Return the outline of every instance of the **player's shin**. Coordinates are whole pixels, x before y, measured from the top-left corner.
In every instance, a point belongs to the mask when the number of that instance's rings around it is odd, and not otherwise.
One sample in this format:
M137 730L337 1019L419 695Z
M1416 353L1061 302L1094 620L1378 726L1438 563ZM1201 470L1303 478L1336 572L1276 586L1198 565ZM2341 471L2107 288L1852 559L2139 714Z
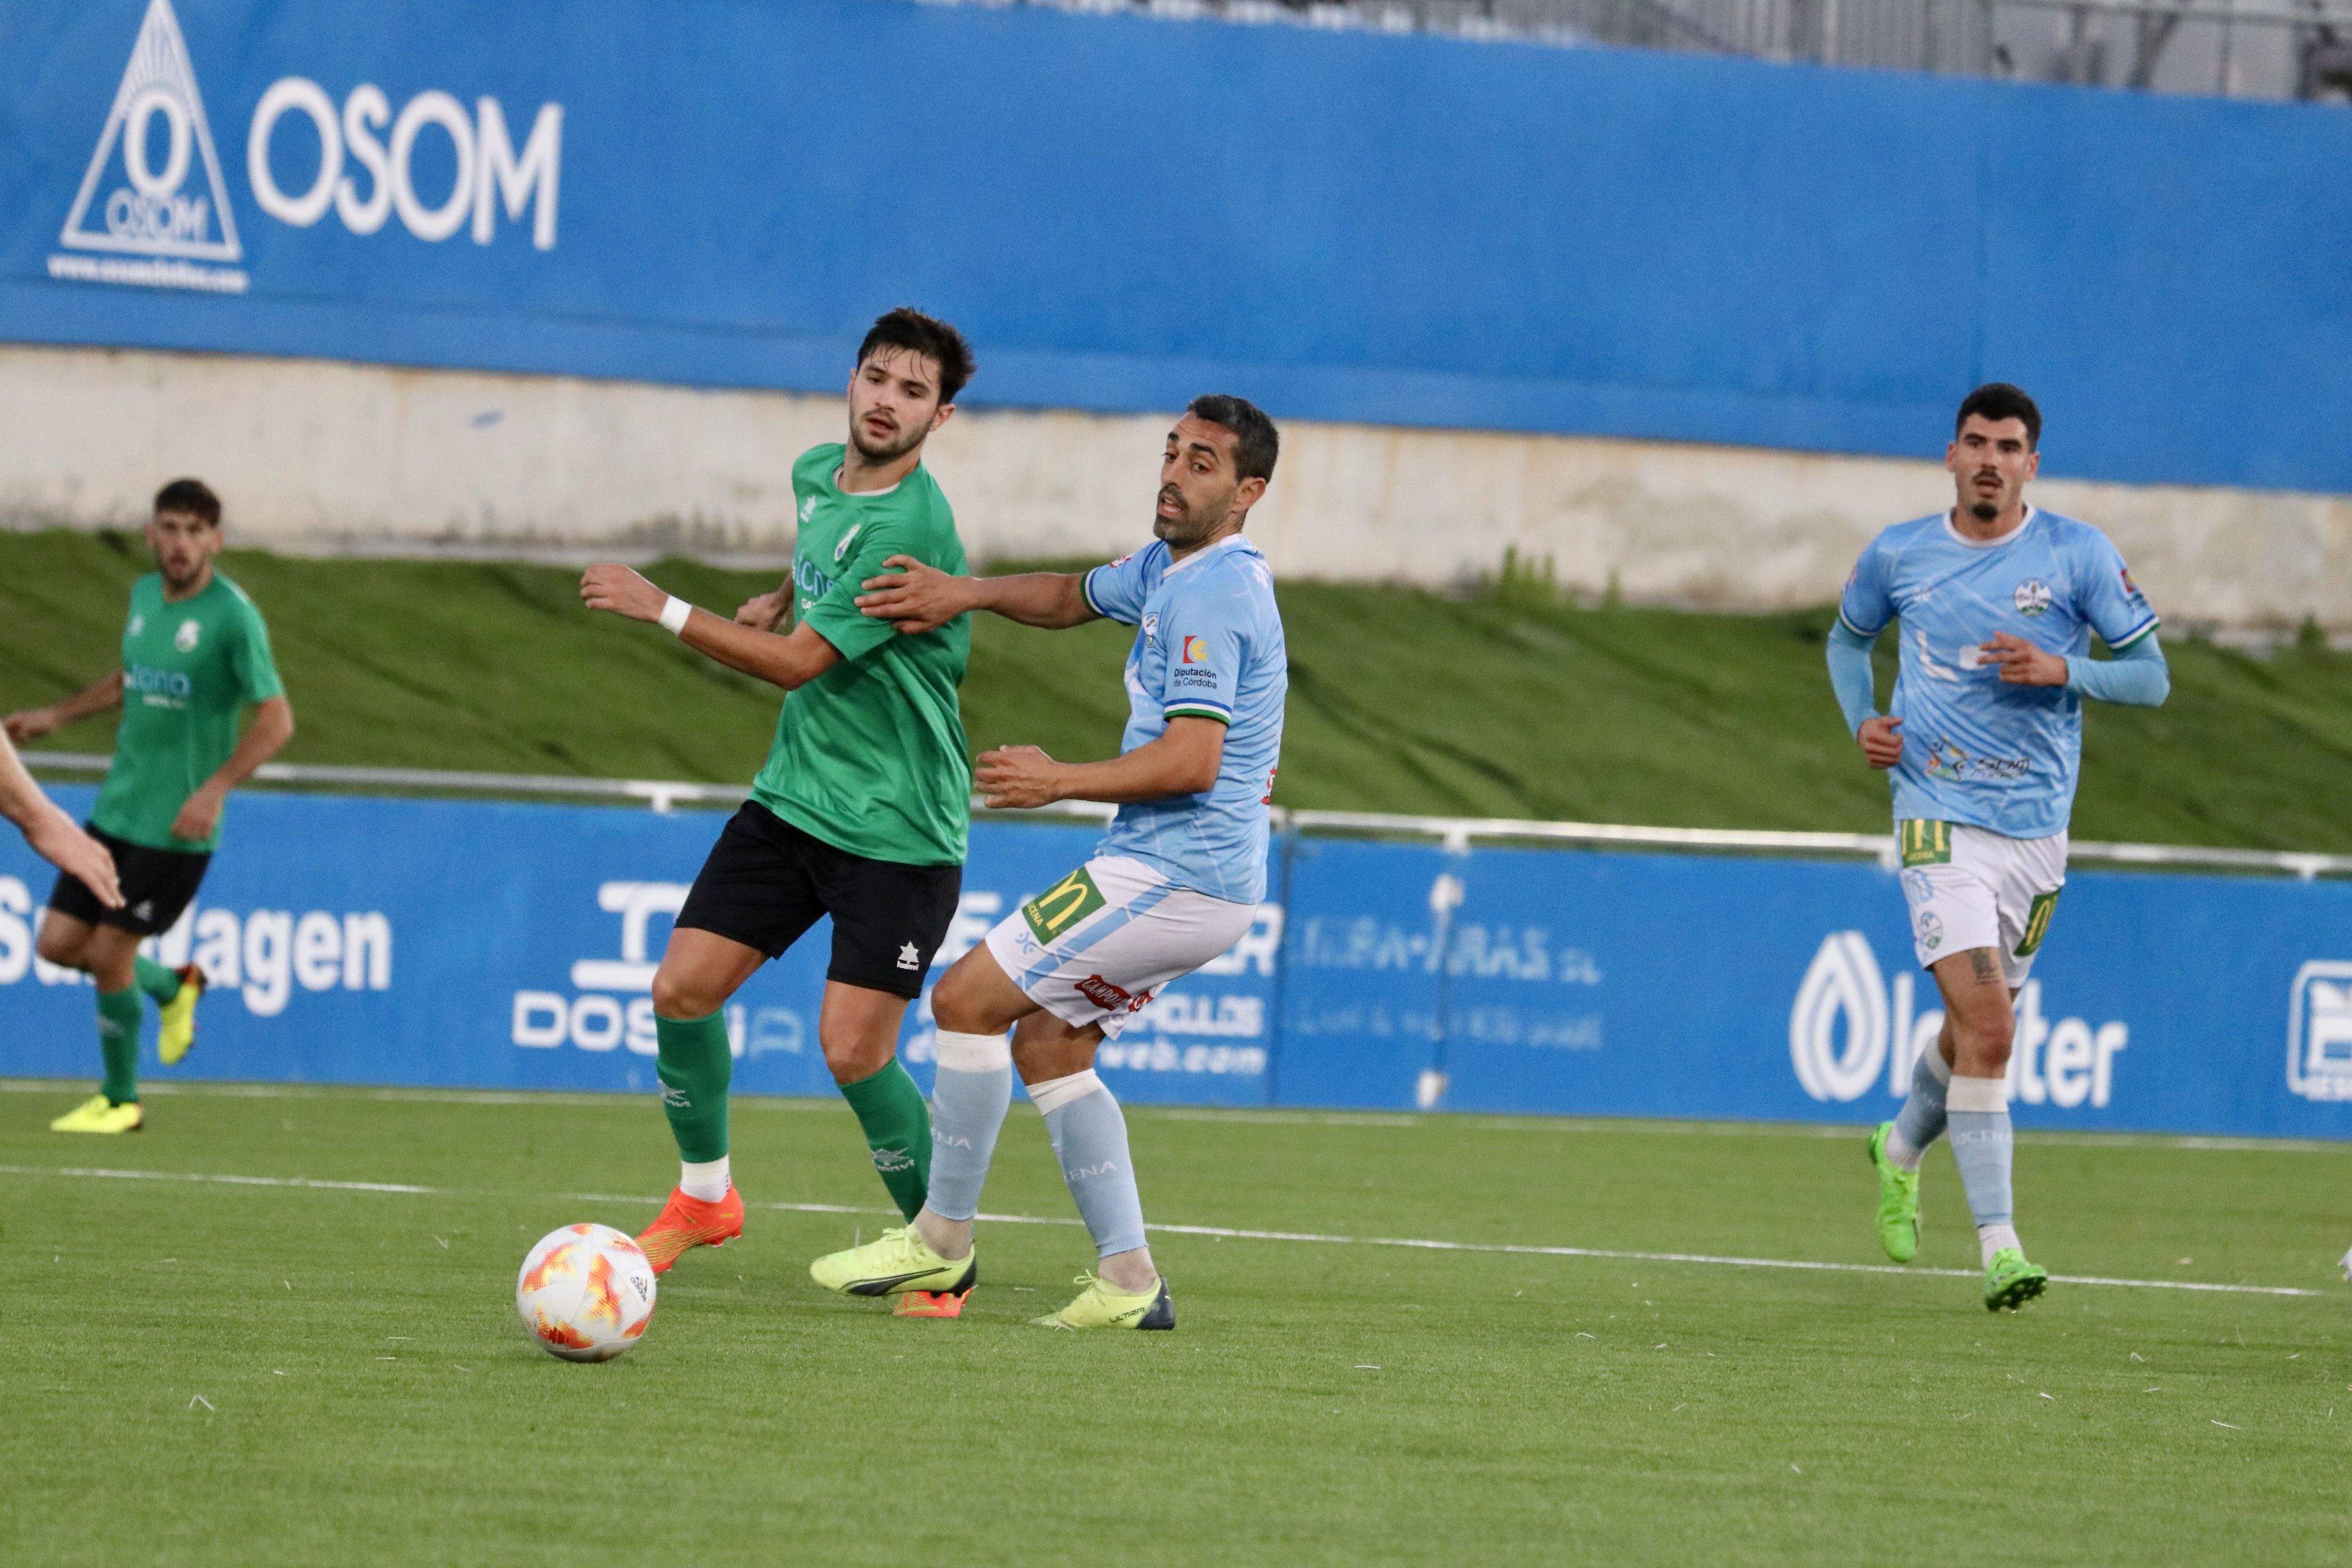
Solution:
M97 994L98 1028L104 1070L103 1094L114 1105L138 1100L137 1065L142 1014L142 994L134 985Z
M657 1075L663 1088L663 1104L684 1163L689 1166L724 1161L729 1153L728 1095L731 1076L731 1054L722 1009L697 1020L656 1018Z
M902 1215L910 1222L923 1206L931 1169L933 1143L929 1112L919 1089L895 1056L878 1071L839 1087L857 1118L870 1149L877 1173Z
M1031 1096L1045 1117L1055 1154L1103 1264L1103 1278L1125 1290L1141 1290L1153 1282L1140 1201L1130 1157L1125 1121L1119 1105L1092 1069L1030 1086Z
M2013 1136L2005 1079L1954 1077L1948 1089L1948 1124L1953 1151L1986 1261L1990 1262L1997 1251L2019 1247L2013 1222L2011 1186Z
M1943 1058L1940 1040L1929 1042L1916 1063L1907 1099L1898 1112L1884 1149L1888 1160L1901 1170L1916 1172L1927 1147L1946 1131L1948 1121L1947 1101L1952 1069Z
M928 1244L943 1258L959 1258L971 1251L971 1230L999 1133L1010 1108L1013 1074L1009 1044L1003 1034L988 1035L940 1029L936 1036L937 1075L931 1105L932 1158L925 1211L917 1223Z

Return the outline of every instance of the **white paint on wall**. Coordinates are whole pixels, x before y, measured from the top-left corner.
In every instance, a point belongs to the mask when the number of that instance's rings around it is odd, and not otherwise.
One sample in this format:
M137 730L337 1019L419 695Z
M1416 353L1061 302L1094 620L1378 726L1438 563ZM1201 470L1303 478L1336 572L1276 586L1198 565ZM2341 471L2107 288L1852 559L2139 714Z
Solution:
M224 494L236 540L293 551L648 556L667 551L781 559L792 541L791 460L810 444L840 438L845 420L837 397L227 356L0 345L0 524L135 525L162 479L194 472ZM1921 431L1922 462L1630 440L1428 430L1287 422L1283 462L1251 531L1286 575L1444 584L1495 570L1507 551L1551 563L1564 586L1705 607L1761 609L1823 605L1835 596L1855 553L1876 529L1948 502L1939 430ZM2352 629L2352 497L2050 481L2032 491L2038 502L2105 528L2173 624L2293 625L2306 616ZM975 559L1120 554L1147 537L1165 417L977 408L963 408L934 441L930 457ZM2052 428L2044 450L2063 467L2064 429Z

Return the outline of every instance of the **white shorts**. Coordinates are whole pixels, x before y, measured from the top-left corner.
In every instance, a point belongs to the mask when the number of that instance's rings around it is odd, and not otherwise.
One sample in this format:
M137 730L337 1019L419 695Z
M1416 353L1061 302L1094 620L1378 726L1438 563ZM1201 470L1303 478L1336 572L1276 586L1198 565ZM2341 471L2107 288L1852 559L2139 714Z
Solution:
M1218 958L1248 933L1257 908L1174 887L1159 871L1129 857L1109 857L1092 859L1003 920L986 937L988 951L1024 994L1074 1028L1099 1023L1106 1038L1115 1038L1161 987Z
M2015 838L1968 825L1909 819L1897 823L1903 888L1909 910L1916 953L1923 969L1958 952L1986 947L1998 950L2008 986L2022 986L2048 929L2066 874L2067 834L2031 839Z

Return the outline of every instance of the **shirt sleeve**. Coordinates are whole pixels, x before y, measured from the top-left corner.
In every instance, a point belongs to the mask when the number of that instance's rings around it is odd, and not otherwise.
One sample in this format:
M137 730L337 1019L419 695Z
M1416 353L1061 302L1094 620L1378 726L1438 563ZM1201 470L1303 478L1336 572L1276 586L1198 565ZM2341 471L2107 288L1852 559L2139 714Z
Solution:
M947 567L914 542L914 529L897 523L869 524L857 537L853 552L840 568L830 589L819 598L799 608L797 624L809 626L836 649L845 663L861 658L898 636L890 620L866 616L855 603L866 580L896 570L883 564L892 555L909 555L943 570Z
M240 617L242 631L230 649L230 666L239 693L247 704L263 702L284 695L283 684L274 660L266 624L257 611L247 605Z
M1189 595L1165 611L1160 631L1169 651L1161 694L1163 717L1207 718L1230 726L1247 642L1246 624L1241 601L1230 595Z
M1139 552L1089 570L1081 580L1082 593L1089 607L1100 616L1131 626L1139 624L1149 590L1145 578L1145 556L1149 550Z
M2103 534L2093 532L2081 554L2081 579L2077 584L2079 612L2112 651L2119 653L2141 641L2156 629L2160 621L2131 575L2117 548Z
M1895 609L1892 599L1888 555L1882 536L1866 546L1850 574L1841 598L1838 620L1852 633L1865 639L1875 638L1895 616Z

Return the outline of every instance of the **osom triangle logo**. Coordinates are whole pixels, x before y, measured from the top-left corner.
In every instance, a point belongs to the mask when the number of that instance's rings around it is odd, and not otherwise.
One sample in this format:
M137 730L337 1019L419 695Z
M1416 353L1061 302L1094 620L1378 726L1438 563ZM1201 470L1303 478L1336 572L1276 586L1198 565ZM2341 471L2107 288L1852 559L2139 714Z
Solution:
M53 278L243 292L247 281L243 270L197 263L235 263L243 258L235 221L188 49L169 0L151 0L88 169L58 238L70 250L110 252L141 260L100 260L64 254L49 258Z

